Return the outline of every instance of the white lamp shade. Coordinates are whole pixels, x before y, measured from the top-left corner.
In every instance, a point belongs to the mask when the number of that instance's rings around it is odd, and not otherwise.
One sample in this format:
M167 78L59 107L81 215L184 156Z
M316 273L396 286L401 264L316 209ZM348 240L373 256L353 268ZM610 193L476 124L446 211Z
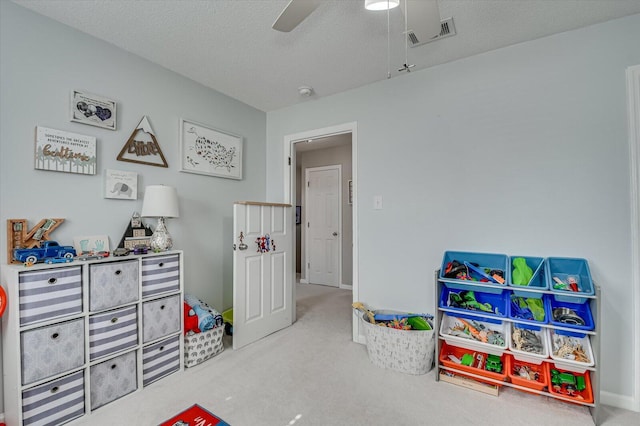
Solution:
M179 211L177 191L174 187L162 185L151 185L146 187L144 197L141 215L143 217L154 217L175 218L179 217Z
M372 10L376 11L383 10L392 9L399 6L399 0L365 0L365 8L368 10Z

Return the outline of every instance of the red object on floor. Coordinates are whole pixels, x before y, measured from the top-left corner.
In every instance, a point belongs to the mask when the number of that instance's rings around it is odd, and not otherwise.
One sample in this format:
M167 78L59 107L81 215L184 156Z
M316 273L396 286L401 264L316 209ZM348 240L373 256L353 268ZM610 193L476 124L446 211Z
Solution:
M230 426L230 425L203 408L197 404L196 404L161 424L160 426L206 426Z
M186 335L188 331L194 331L194 333L201 333L200 329L198 327L198 318L194 311L193 311L192 307L185 302L183 302L184 322L184 334Z

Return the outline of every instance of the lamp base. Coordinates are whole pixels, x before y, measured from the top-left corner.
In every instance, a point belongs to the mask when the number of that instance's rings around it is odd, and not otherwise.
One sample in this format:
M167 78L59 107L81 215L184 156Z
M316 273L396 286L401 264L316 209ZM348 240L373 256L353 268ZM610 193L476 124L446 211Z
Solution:
M167 229L165 223L165 217L159 217L157 226L151 238L150 245L152 250L156 252L162 251L166 251L171 249L173 245L172 238Z

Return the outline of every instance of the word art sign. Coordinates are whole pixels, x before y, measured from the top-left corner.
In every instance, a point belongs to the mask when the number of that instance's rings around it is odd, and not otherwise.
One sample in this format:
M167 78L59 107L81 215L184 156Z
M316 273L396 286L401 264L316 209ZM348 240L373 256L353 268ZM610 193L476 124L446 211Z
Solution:
M37 126L36 131L35 160L35 169L81 174L95 175L97 163L96 150L96 137L88 136Z
M141 120L118 155L117 160L168 168L168 164L157 141L153 130L146 115Z

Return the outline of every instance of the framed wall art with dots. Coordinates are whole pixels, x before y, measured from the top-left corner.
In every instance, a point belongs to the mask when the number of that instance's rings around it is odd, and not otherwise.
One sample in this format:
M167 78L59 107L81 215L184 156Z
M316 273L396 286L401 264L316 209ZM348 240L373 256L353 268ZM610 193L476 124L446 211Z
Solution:
M188 120L180 119L180 128L181 167L180 171L185 172L241 180L242 178L242 151L243 137Z

